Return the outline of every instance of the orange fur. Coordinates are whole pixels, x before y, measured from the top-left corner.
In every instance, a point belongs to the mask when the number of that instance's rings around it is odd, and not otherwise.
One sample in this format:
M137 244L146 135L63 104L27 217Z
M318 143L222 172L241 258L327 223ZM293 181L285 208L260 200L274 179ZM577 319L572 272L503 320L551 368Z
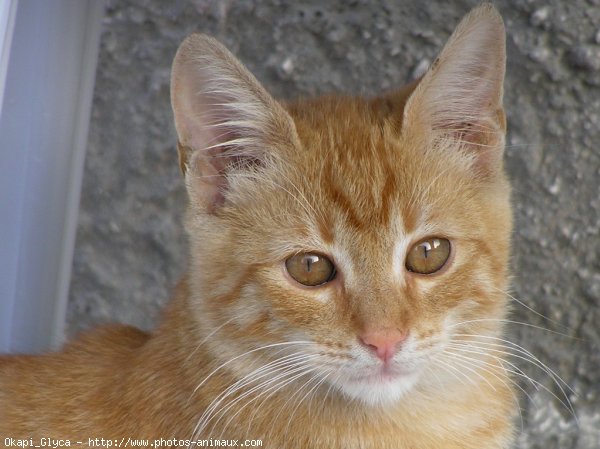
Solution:
M512 439L512 418L517 405L509 376L497 352L463 352L453 358L451 347L501 335L506 306L507 269L511 223L508 188L501 162L505 125L501 102L504 67L504 37L501 19L490 5L482 5L465 18L434 65L421 80L401 90L373 99L332 96L280 105L260 85L218 42L204 36L192 36L183 43L174 62L172 93L182 167L191 201L185 222L191 245L191 266L152 336L125 326L106 327L87 333L57 353L40 356L4 356L0 360L0 447L7 438L65 438L82 441L92 438L263 439L264 448L507 449ZM396 397L393 388L364 380L354 394L347 374L379 367L357 343L357 335L370 330L400 329L411 338L399 351L408 365L420 355L417 380ZM302 250L327 254L337 264L338 276L320 288L296 286L284 273L283 260ZM432 234L452 241L452 257L438 273L426 276L405 271L403 261L409 245ZM226 396L196 435L197 425L221 394L243 379L252 380ZM262 366L264 377L246 378Z

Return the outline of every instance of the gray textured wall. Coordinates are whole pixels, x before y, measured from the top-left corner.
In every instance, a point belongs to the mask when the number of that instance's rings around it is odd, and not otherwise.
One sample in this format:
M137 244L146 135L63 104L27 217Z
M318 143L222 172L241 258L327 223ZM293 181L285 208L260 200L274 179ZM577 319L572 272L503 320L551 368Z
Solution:
M187 252L180 220L186 199L176 161L175 138L169 102L169 70L178 43L191 32L202 31L216 36L229 47L276 96L288 97L334 91L369 94L403 84L434 57L462 15L475 5L474 1L353 0L296 2L291 0L251 1L115 1L109 1L104 24L82 198L68 317L70 334L104 321L118 321L151 328L177 279L185 268ZM514 296L554 322L544 319L515 302L513 320L531 324L510 326L508 337L528 348L575 389L569 396L579 418L579 425L562 402L566 398L547 373L516 359L526 372L543 386L538 391L526 382L521 406L523 431L518 447L553 449L600 449L600 397L600 149L600 6L598 0L538 1L501 0L496 3L505 19L508 35L508 70L505 99L509 123L507 167L513 181L516 224L514 239Z

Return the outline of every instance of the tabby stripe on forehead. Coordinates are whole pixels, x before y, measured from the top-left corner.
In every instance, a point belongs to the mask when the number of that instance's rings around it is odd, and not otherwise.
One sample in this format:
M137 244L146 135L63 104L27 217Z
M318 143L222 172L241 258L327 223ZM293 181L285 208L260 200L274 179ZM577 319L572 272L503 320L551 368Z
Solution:
M324 191L332 200L335 203L346 213L348 224L358 230L364 229L372 224L369 222L363 222L354 208L352 202L341 189L336 186L334 180L335 178L331 161L327 160L325 167L325 171L327 174L326 180L323 184Z
M333 225L330 215L321 213L316 217L317 221L317 225L320 236L324 243L330 244L334 241L333 229Z
M381 154L380 159L383 165L383 169L385 176L385 182L382 188L380 195L381 206L379 215L380 225L384 226L389 225L390 214L392 205L392 200L398 188L398 184L396 175L390 164L388 157L383 153L383 145L377 145L376 147L380 149Z

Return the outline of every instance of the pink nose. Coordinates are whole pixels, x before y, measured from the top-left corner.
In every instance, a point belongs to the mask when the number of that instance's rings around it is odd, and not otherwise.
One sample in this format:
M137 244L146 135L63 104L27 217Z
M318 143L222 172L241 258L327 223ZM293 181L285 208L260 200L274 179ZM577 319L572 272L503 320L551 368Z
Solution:
M378 331L366 331L359 335L359 341L366 347L374 352L376 356L384 362L391 360L398 350L399 346L407 338L407 332L402 332L393 328L392 330Z

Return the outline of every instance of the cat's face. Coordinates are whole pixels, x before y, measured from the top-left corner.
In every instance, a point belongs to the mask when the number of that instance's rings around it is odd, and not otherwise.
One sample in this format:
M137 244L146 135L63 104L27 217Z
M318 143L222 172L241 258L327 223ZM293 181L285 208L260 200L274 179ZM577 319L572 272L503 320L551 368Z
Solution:
M465 19L430 72L417 85L376 100L328 98L294 103L283 110L222 47L208 38L196 36L183 44L174 67L173 100L191 202L187 226L192 242L191 282L201 335L213 332L207 344L214 356L250 382L281 388L288 382L301 384L307 393L321 387L370 404L390 403L416 388L444 388L460 379L447 348L463 340L497 335L505 309L505 291L510 229L509 191L501 166L504 126L501 99L504 54L502 25L494 14L482 19L481 12ZM206 73L207 61L214 72Z

